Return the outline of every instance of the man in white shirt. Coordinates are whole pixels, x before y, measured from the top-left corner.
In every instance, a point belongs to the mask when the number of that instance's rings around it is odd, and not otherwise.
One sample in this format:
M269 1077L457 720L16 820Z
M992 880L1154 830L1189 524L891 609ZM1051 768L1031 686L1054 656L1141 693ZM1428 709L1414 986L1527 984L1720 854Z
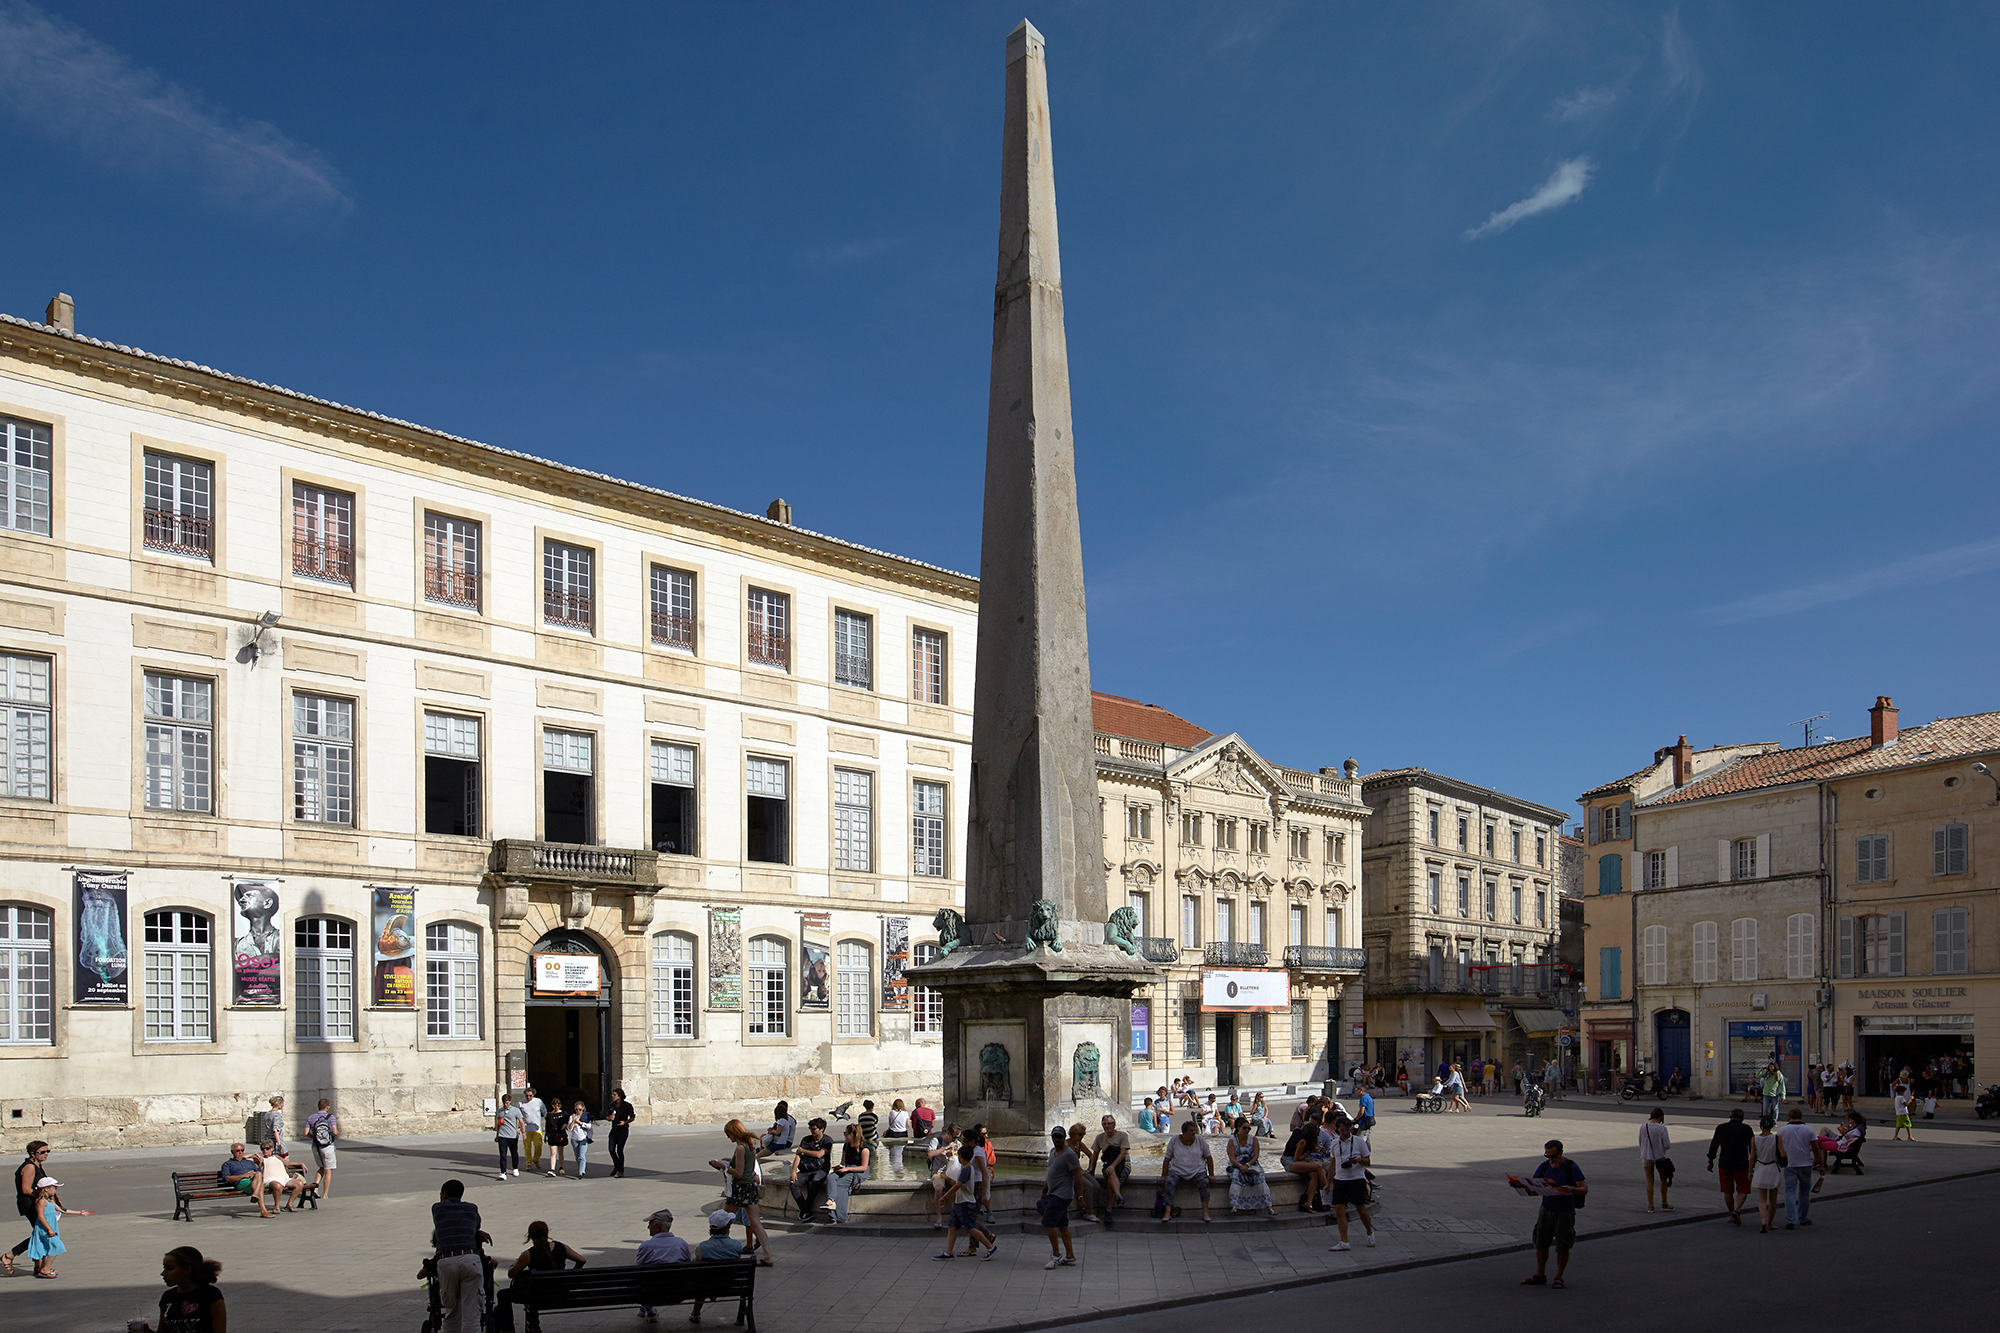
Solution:
M525 1091L525 1099L519 1104L525 1126L522 1150L530 1171L541 1171L546 1106L530 1085Z
M1339 1232L1339 1241L1329 1249L1343 1252L1350 1248L1348 1240L1347 1207L1354 1207L1366 1231L1365 1245L1373 1247L1376 1241L1368 1208L1367 1168L1371 1160L1370 1146L1366 1137L1354 1132L1353 1121L1342 1115L1334 1123L1336 1137L1333 1146L1334 1175L1331 1190L1334 1220Z
M1776 1131L1784 1167L1783 1177L1787 1219L1786 1229L1811 1225L1808 1214L1815 1166L1823 1166L1822 1152L1817 1143L1818 1135L1803 1123L1803 1111L1797 1106L1790 1109L1787 1123Z
M1204 1222L1209 1221L1210 1179L1214 1170L1213 1157L1207 1142L1199 1136L1196 1120L1189 1118L1183 1125L1180 1133L1165 1145L1159 1189L1168 1206L1161 1218L1163 1224L1171 1220L1174 1200L1183 1181L1197 1186Z

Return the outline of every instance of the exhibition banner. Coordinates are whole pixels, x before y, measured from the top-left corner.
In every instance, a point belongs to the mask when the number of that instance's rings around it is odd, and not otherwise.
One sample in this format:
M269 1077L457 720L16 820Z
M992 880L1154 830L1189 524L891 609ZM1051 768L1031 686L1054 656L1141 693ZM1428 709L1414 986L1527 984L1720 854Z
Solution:
M1205 969L1202 973L1202 1007L1204 1011L1237 1012L1290 1012L1289 973L1287 969Z
M281 932L275 921L280 907L277 889L266 881L238 880L231 885L233 959L233 1004L240 1006L280 1006L283 999L281 981Z
M883 966L881 992L881 1008L885 1011L907 1011L910 1007L910 987L904 974L910 960L909 928L911 918L896 916L883 917Z
M533 991L538 997L597 998L601 991L601 959L594 954L560 953L537 953L532 956Z
M129 1003L127 925L127 873L79 871L74 873L77 931L77 950L74 989L75 1002L80 1005L124 1005Z
M371 891L373 912L373 972L370 1002L373 1007L414 1008L416 1001L414 978L415 941L414 934L414 889L373 887Z
M714 1010L741 1010L741 908L717 908L710 911L709 930L709 981L708 1008Z
M829 959L831 918L830 911L800 912L801 950L800 989L800 1009L823 1011L830 1009L831 972Z

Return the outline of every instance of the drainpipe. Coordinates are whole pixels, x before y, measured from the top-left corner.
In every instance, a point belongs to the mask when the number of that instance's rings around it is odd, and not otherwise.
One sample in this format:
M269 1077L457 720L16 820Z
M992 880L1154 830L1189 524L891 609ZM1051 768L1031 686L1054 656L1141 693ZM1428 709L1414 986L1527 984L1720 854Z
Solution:
M1638 1065L1638 1054L1640 1018L1640 1001L1638 993L1643 975L1639 945L1639 895L1637 849L1639 842L1637 835L1638 808L1636 802L1629 831L1632 851L1630 859L1631 885L1628 891L1631 896L1631 945L1628 957L1632 978L1632 1050L1634 1066ZM1627 1074L1635 1073L1637 1069L1627 1068Z
M1817 1005L1821 1043L1820 1047L1821 1063L1831 1065L1833 1020L1831 977L1836 968L1828 965L1829 925L1837 932L1837 919L1833 913L1833 890L1830 871L1831 859L1828 853L1828 839L1830 835L1827 818L1828 807L1835 797L1823 779L1819 784L1820 865L1819 870L1822 901L1821 956L1821 987L1827 992L1828 1002L1824 1005ZM1832 939L1831 947L1838 948L1837 936ZM1837 831L1837 810L1834 827Z

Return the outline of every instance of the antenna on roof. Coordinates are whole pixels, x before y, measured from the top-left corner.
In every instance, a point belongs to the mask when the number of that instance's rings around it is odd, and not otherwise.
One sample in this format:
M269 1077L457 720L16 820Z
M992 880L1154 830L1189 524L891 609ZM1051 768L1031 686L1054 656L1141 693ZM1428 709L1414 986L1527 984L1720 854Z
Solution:
M1813 731L1813 723L1828 717L1829 713L1823 713L1804 719L1798 720L1791 724L1801 726L1804 730L1804 745L1809 748L1814 744Z

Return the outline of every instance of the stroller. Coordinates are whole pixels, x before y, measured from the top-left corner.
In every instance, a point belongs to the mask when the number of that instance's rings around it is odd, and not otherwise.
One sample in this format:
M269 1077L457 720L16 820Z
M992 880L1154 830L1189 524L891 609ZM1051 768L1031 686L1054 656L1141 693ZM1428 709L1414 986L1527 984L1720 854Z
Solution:
M420 1270L427 1291L428 1311L419 1333L435 1333L442 1328L444 1315L440 1296L436 1256L430 1256L423 1261ZM495 1302L495 1275L498 1262L481 1249L480 1253L482 1276L478 1327L483 1330L496 1330L502 1326L494 1322Z

